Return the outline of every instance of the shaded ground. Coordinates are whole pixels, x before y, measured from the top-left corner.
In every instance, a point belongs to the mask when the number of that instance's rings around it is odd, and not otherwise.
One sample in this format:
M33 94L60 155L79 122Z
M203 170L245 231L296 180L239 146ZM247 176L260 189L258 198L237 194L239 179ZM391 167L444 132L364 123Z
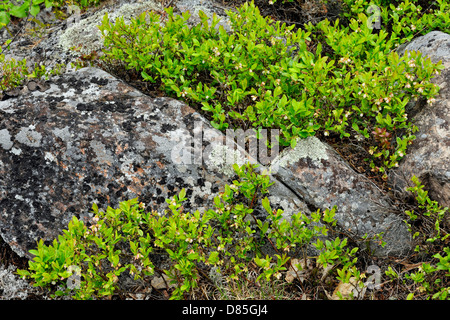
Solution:
M4 241L0 236L0 263L6 267L10 265L14 265L18 268L26 268L28 265L28 259L20 257L13 251L11 249L8 244L4 242Z

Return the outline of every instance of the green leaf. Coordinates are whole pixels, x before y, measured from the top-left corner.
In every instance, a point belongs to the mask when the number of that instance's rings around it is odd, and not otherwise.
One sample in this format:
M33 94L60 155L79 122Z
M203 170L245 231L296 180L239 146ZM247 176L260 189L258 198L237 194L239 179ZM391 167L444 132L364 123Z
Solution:
M221 204L220 199L217 195L215 198L214 196L214 203L216 207L219 207Z
M284 93L282 97L279 101L278 104L278 108L281 109L282 109L286 106L288 102L287 97ZM292 101L292 102L294 106L294 102L295 100Z
M98 212L98 205L94 202L92 206L92 209L93 213L97 214Z
M40 12L40 8L39 5L33 4L31 7L30 12L32 16L36 17L36 15Z
M182 290L180 291L185 291L189 289L190 287L190 285L188 284L183 284L180 289Z
M26 276L30 276L30 272L27 270L18 269L17 272L20 276L24 277Z
M274 89L273 96L275 97L279 96L282 92L283 91L281 87L279 86L278 86Z
M208 18L208 16L201 10L199 10L198 14L200 19L203 20L207 20Z
M212 252L211 251L210 257L209 255L208 262L211 264L216 264L218 262L219 258L218 259L219 253L216 251Z
M8 12L4 11L0 11L0 29L5 26L9 24L10 20L10 16Z
M29 1L25 1L21 6L14 6L9 12L9 14L15 17L20 18L25 18L27 15L28 10L29 6Z
M247 87L248 83L247 84L247 79L243 79L241 82L241 84L242 90L243 90L245 91Z
M385 120L388 125L391 125L392 124L392 120L389 114L388 115L387 113L386 118Z
M267 231L269 227L269 223L266 221L263 225L262 222L259 220L257 220L257 223L259 227L262 234L265 234Z
M271 208L269 199L266 196L265 198L261 200L262 204L262 205L264 208L269 214L272 213L272 209Z
M144 71L142 71L141 74L142 78L147 81L154 82L154 79Z
M290 143L291 148L294 149L297 143L297 138L295 137L293 137Z
M186 194L186 190L184 187L179 193L179 200L181 201L187 198L185 198Z
M198 252L192 252L194 253L189 253L187 257L189 260L197 260L199 256Z

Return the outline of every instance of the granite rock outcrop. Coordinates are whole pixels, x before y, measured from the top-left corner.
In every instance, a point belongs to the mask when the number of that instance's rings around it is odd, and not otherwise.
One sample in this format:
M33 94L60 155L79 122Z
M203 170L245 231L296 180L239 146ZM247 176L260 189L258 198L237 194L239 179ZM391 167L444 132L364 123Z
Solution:
M414 118L414 124L420 129L415 133L416 138L408 149L408 153L400 163L398 168L390 174L390 181L398 192L404 193L407 187L412 186L411 179L413 175L417 176L429 192L430 197L444 207L450 207L450 98L450 35L439 31L434 31L417 38L402 48L399 53L404 54L409 51L419 51L434 63L441 61L444 68L441 73L432 79L432 82L440 87L439 94L433 102L421 101L411 101L408 106L407 113Z

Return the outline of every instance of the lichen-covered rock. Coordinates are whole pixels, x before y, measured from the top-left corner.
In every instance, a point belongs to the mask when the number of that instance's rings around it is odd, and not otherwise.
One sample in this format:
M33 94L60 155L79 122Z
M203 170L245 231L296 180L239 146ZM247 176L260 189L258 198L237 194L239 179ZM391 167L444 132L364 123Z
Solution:
M367 242L375 255L383 256L390 255L397 256L406 254L411 248L410 235L402 218L398 213L388 197L383 194L373 183L364 176L356 173L332 148L315 137L309 138L297 141L296 148L283 151L271 166L276 168L274 175L279 180L290 186L297 196L313 208L327 209L337 205L336 217L337 223L343 232L361 244L366 242L363 238L367 234L368 238ZM383 239L386 243L385 247L380 246L374 236L383 232Z
M246 156L242 149L230 150L219 144L225 141L223 135L212 127L204 118L187 105L169 98L152 99L101 70L93 68L85 68L75 72L56 77L49 82L50 87L46 92L35 91L23 93L17 97L0 102L0 235L21 256L28 255L28 251L34 248L38 239L51 240L61 233L73 216L89 221L91 204L96 201L100 208L115 207L122 201L137 197L150 209L161 211L167 208L165 199L175 195L184 187L187 191L187 200L183 203L186 211L213 207L213 199L233 177L229 162L224 161L224 156L234 153L242 161ZM287 215L301 211L308 213L307 207L286 187L273 179L276 183L271 189L269 197L274 208L284 209Z
M0 264L0 300L7 300L18 299L23 300L27 299L30 294L35 294L36 288L32 287L27 281L20 278L16 273L16 266L11 265L7 268Z
M450 35L439 31L433 31L414 40L400 51L401 55L406 51L419 51L434 63L441 61L445 69L430 82L439 85L440 91L433 104L416 102L411 109L414 116L414 122L419 130L415 133L416 138L408 149L408 153L400 163L398 168L390 175L390 180L396 190L405 193L406 188L413 185L410 180L413 175L417 176L429 191L430 197L434 200L438 201L440 205L450 207L450 99Z

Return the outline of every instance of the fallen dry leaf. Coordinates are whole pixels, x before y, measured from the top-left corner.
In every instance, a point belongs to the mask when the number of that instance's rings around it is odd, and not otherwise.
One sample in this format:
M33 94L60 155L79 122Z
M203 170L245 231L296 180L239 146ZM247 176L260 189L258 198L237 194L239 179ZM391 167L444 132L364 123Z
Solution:
M308 272L308 270L311 266L311 261L307 258L305 263L305 259L292 259L291 261L291 265L287 272L286 273L285 280L289 283L290 283L298 276L300 281L303 282Z
M151 284L153 288L160 290L161 289L166 289L166 284L170 287L168 288L175 287L175 285L174 284L170 284L170 281L167 275L166 274L162 274L162 277L158 277L156 276L151 280Z

